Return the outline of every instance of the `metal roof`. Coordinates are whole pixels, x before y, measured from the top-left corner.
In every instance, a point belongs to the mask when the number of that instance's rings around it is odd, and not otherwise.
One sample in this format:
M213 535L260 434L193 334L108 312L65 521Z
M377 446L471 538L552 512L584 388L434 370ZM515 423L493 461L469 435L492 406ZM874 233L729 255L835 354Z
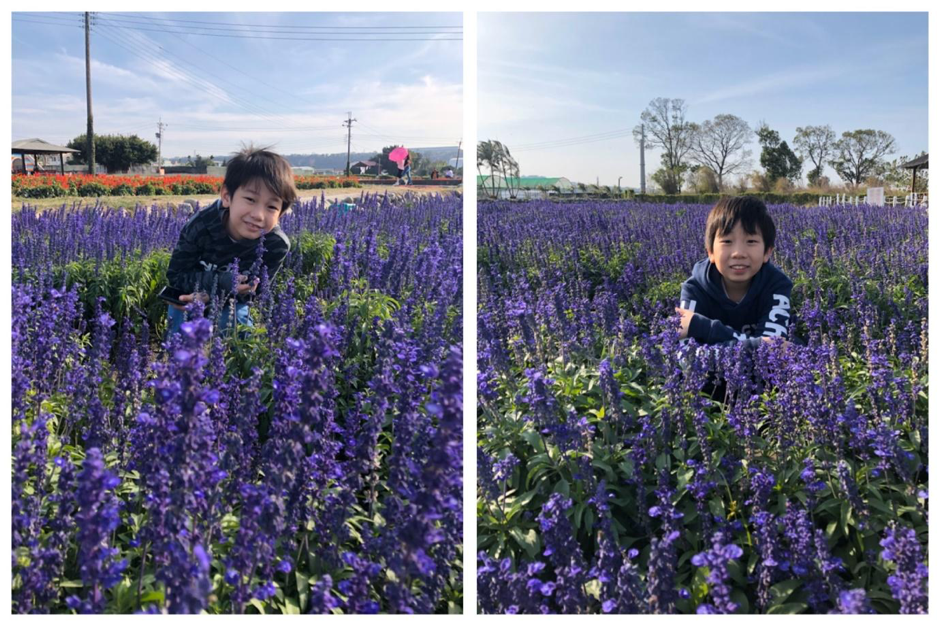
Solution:
M30 139L20 140L12 142L12 152L28 153L33 154L46 154L77 153L81 151L66 147L55 145L38 138L32 138Z
M925 154L917 158L904 164L902 167L910 169L924 167L928 167L928 154Z

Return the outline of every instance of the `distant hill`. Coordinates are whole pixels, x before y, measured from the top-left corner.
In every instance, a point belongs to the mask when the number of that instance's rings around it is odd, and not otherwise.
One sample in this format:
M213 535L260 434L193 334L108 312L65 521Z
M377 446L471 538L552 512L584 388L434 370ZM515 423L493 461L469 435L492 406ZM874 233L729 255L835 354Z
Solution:
M346 165L346 152L329 154L292 154L284 155L291 165L295 167L304 166L313 167L317 169L326 169L343 170ZM421 147L409 148L409 150L420 153L432 161L447 161L454 158L457 154L457 145L448 147ZM376 155L378 152L351 152L350 157L350 163L369 160ZM190 157L168 157L167 160L176 163L185 163ZM463 152L461 148L461 167L462 165Z
M332 154L290 154L285 156L292 166L308 166L320 169L335 169L340 170L345 168L347 155L343 152ZM409 150L420 153L432 161L446 161L457 156L457 146L450 147L421 147L409 148ZM349 162L354 163L361 160L369 160L380 151L374 152L351 152Z

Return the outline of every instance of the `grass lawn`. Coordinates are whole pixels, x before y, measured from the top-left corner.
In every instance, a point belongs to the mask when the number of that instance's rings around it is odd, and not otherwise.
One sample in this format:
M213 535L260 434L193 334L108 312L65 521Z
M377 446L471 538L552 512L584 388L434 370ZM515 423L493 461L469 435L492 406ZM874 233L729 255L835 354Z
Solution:
M94 204L96 200L111 207L133 209L139 204L149 206L155 204L177 204L189 200L198 200L201 206L210 203L218 198L218 194L199 194L193 195L115 196L104 196L97 198L70 196L51 198L25 198L12 196L12 209L17 212L26 204L45 210L75 203ZM363 191L371 194L387 192L402 195L405 191L421 195L436 194L444 195L457 191L461 191L461 187L414 186L398 187L390 186L371 186L356 188L311 189L298 191L301 199L320 198L323 193L328 200L339 200L350 198L355 201Z

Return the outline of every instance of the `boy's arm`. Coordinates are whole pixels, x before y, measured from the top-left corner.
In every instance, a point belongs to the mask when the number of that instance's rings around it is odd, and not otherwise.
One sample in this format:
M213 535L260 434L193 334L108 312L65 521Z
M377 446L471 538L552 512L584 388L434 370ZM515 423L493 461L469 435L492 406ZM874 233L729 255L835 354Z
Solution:
M184 227L181 231L178 242L172 254L166 274L168 284L188 292L200 292L211 293L214 284L221 293L227 293L233 289L233 277L231 272L219 270L215 268L205 266L201 269L192 269L200 266L200 259L203 248L199 241L199 232L200 228L196 220L197 214Z
M705 301L706 295L702 293L698 286L690 282L686 282L682 284L679 308L694 312L688 327L688 337L695 339L701 343L710 344L727 343L731 344L747 339L746 334L738 333L731 328L696 311L701 308L700 303Z
M789 309L792 284L786 277L781 277L768 291L772 295L764 302L765 306L750 335L743 332L739 332L717 320L710 319L699 313L695 313L689 323L688 336L706 344L734 345L740 342L745 342L755 348L764 337L777 337L788 338ZM702 296L697 287L688 283L683 283L680 307L695 312L696 303Z
M792 282L784 276L780 277L767 291L768 296L764 303L764 309L761 316L754 326L753 336L770 338L779 337L785 340L789 340L790 302L792 287Z

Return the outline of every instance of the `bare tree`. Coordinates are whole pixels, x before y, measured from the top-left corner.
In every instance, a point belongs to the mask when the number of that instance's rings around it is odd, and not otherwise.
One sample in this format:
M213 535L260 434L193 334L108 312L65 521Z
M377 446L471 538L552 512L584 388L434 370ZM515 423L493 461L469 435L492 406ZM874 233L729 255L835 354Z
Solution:
M892 135L884 131L867 129L844 132L839 140L834 143L835 158L829 162L846 184L859 185L871 175L877 172L881 166L882 159L885 155L895 153L895 140Z
M694 138L697 128L695 124L685 121L686 107L683 99L655 98L641 114L641 123L644 128L647 148L662 148L663 178L661 182L664 189L668 192L667 187L674 187L677 192L681 190L683 173L689 166L684 161L692 148ZM641 126L637 125L632 132L638 144L641 137Z
M746 121L734 115L728 114L719 114L712 120L705 121L694 135L691 152L692 159L712 170L716 174L719 190L724 188L724 177L746 167L750 161L751 152L743 148L751 139L751 130Z
M804 160L808 157L815 167L807 175L807 180L814 186L822 175L824 165L832 152L835 139L835 133L829 125L817 126L797 127L794 144L799 154Z

